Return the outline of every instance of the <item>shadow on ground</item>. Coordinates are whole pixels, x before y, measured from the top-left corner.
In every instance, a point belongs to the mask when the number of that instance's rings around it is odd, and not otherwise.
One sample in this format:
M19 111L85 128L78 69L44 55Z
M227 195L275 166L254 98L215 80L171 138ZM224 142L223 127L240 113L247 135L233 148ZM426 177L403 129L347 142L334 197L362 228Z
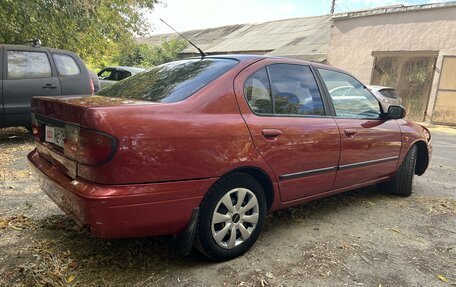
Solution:
M175 251L171 237L134 238L130 239L103 240L92 237L85 229L80 230L70 218L64 215L58 215L54 214L32 223L28 229L33 235L34 240L27 250L35 257L35 261L21 263L19 268L13 268L9 270L10 282L23 283L27 285L64 285L73 281L81 284L108 285L112 282L117 282L113 285L135 284L139 286L156 283L158 279L165 278L170 275L170 270L200 269L215 264L194 251L187 257L180 257ZM277 212L269 215L261 238L257 244L261 248L268 248L260 245L274 238L285 229L293 229L295 224L301 224L313 219L323 220L347 209L364 209L382 200L398 200L397 197L386 195L380 192L374 187L370 187L352 191ZM7 247L14 249L14 245ZM29 260L30 256L23 257Z

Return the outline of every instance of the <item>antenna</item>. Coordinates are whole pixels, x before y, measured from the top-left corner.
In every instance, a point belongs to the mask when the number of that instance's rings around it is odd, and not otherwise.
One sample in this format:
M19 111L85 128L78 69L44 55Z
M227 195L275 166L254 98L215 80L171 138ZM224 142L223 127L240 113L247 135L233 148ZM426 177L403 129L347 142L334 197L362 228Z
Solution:
M201 55L201 58L203 59L208 55L204 52L198 47L183 35L176 30L172 27L166 22L162 19L161 18L159 19L175 32L180 36L190 43L190 44L198 50Z
M336 3L334 2L337 0L333 0L331 1L331 5L330 14L333 15L334 14L335 6Z

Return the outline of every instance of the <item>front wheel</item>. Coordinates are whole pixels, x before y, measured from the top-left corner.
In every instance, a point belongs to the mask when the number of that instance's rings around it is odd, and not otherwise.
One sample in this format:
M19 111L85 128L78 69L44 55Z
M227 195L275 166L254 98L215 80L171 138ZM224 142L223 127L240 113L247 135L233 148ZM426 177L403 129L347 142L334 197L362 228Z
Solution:
M379 188L383 190L392 194L403 196L410 196L412 192L412 187L415 170L417 153L417 146L413 145L408 152L403 161L397 173L393 178L386 182L379 185Z
M201 204L195 244L196 247L202 254L211 259L219 261L232 259L243 254L251 248L260 235L265 219L267 210L265 194L261 184L253 177L247 174L241 173L234 173L222 179L212 187Z

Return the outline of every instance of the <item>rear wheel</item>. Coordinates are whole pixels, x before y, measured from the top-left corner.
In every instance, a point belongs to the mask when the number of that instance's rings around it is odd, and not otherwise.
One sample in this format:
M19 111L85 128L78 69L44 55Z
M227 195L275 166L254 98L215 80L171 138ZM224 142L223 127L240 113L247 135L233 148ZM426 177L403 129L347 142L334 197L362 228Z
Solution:
M403 196L410 196L412 192L412 187L415 169L416 164L417 150L417 146L413 145L408 152L401 165L396 175L392 179L387 182L380 184L379 188L387 192L398 195Z
M266 200L262 186L255 178L247 174L241 173L234 173L222 179L213 186L201 204L195 244L196 248L208 258L219 261L231 259L241 255L250 249L260 235L266 216Z

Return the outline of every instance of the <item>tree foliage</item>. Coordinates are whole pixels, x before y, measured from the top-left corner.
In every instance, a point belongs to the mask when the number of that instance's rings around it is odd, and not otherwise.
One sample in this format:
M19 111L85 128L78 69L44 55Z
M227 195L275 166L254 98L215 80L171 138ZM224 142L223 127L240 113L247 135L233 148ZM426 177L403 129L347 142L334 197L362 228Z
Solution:
M145 13L151 10L158 0L31 0L24 1L11 0L0 0L0 43L22 43L34 38L40 39L45 46L70 50L79 54L85 61L97 66L104 66L111 58L118 48L120 43L133 42L133 36L143 36L149 33L151 28L145 17Z
M187 46L187 41L178 38L167 41L163 41L161 45L152 47L143 43L140 44L133 42L127 45L124 45L115 60L119 65L132 66L152 67L164 63L175 60L178 58L179 53L183 51Z

